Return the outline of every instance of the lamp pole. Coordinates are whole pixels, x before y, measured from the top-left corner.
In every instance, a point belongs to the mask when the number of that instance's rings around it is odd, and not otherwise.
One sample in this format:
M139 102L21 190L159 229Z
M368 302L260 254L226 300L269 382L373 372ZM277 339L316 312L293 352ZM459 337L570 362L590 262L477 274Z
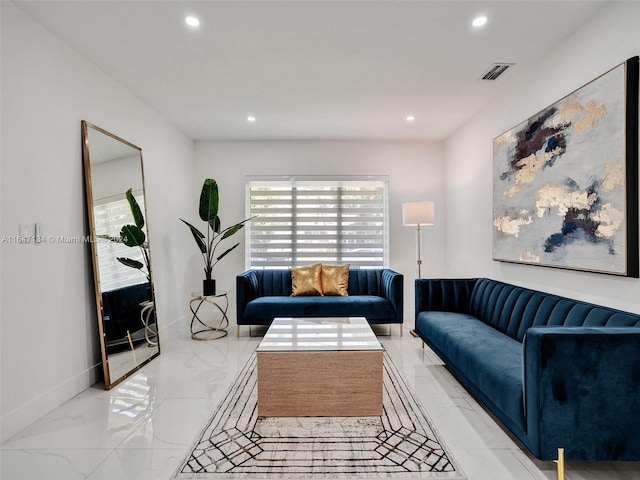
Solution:
M421 257L421 226L419 222L416 227L417 235L417 259L418 277L420 280L421 276L421 266L422 262Z
M421 266L422 262L421 257L421 229L422 225L434 225L434 206L433 202L421 201L415 201L413 202L408 202L403 204L403 224L406 226L416 226L417 246L417 257L418 279L421 279ZM414 329L409 332L415 337L419 337L419 335Z
M434 221L434 206L433 202L421 201L403 203L403 224L406 226L416 226L417 244L417 256L418 278L421 278L421 266L422 262L421 257L421 233L422 225L433 225Z

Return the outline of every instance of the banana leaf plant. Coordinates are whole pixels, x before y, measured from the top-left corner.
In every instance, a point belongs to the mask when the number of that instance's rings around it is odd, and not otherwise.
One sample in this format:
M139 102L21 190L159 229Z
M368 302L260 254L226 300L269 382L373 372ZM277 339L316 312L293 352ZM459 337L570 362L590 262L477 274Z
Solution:
M242 229L245 223L255 217L248 218L222 230L220 217L218 216L219 204L219 193L216 179L209 178L204 181L200 197L199 210L200 219L206 223L206 235L192 224L183 219L179 219L188 226L202 255L204 266L205 279L203 283L203 295L210 295L215 294L215 281L212 277L212 271L216 264L239 246L239 242L218 254L216 253L221 242L232 236Z
M125 224L121 229L119 237L113 237L105 235L98 236L114 242L121 243L129 247L138 247L141 251L144 263L134 259L123 257L117 257L118 261L125 266L139 270L147 279L150 283L151 279L150 276L148 243L143 228L145 223L143 214L130 188L126 191L125 195L130 207L131 213L135 224Z

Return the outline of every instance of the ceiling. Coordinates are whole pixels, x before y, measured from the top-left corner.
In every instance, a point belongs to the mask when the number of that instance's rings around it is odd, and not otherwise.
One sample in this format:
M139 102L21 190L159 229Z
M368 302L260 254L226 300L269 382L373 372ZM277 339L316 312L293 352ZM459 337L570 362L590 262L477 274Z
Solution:
M512 1L113 1L12 1L15 4L194 140L229 139L380 139L443 140L500 93L526 69L550 51L600 10L606 1ZM478 79L496 61L516 64L495 82ZM198 16L202 24L195 30L183 22L188 13ZM481 13L489 17L486 26L473 28L470 21ZM408 114L416 116L413 123L406 122ZM248 114L256 117L254 124L247 121Z

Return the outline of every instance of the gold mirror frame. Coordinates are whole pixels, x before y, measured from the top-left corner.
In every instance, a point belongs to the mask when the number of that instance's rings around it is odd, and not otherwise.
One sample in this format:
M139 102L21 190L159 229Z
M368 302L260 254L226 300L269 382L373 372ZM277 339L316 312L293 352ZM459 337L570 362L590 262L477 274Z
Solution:
M104 235L114 238L120 238L119 230L123 225L134 223L130 208L124 193L131 187L145 219L144 230L147 240L145 252L150 252L148 245L148 233L142 152L140 148L103 129L83 120L81 124L87 212L93 269L97 316L105 385L106 389L110 389L144 366L160 354L160 345L158 333L150 254L145 262L148 275L144 271L129 267L116 260L117 254L111 252L118 248L121 255L136 256L138 247L126 247L122 243L107 239ZM97 221L100 212L120 207L121 214L116 222L111 222L111 231L108 231L104 221Z

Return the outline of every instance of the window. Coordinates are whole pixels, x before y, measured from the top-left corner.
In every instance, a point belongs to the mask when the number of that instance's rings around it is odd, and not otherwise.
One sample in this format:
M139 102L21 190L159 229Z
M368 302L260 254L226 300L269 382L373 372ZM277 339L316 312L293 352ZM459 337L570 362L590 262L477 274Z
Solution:
M257 217L247 224L247 268L286 268L320 262L327 263L351 264L352 268L379 268L387 265L388 254L387 189L388 181L386 177L306 177L288 178L247 177L248 215Z
M138 270L124 265L117 261L117 257L125 257L144 262L141 250L136 247L129 247L121 243L112 242L101 238L96 238L97 252L101 286L103 292L109 291L119 288L147 282L147 277ZM124 198L114 200L113 197L100 203L95 202L94 207L95 235L107 235L113 237L120 237L120 231L123 225L134 223L128 201ZM145 211L144 198L141 190L133 193L143 213Z

